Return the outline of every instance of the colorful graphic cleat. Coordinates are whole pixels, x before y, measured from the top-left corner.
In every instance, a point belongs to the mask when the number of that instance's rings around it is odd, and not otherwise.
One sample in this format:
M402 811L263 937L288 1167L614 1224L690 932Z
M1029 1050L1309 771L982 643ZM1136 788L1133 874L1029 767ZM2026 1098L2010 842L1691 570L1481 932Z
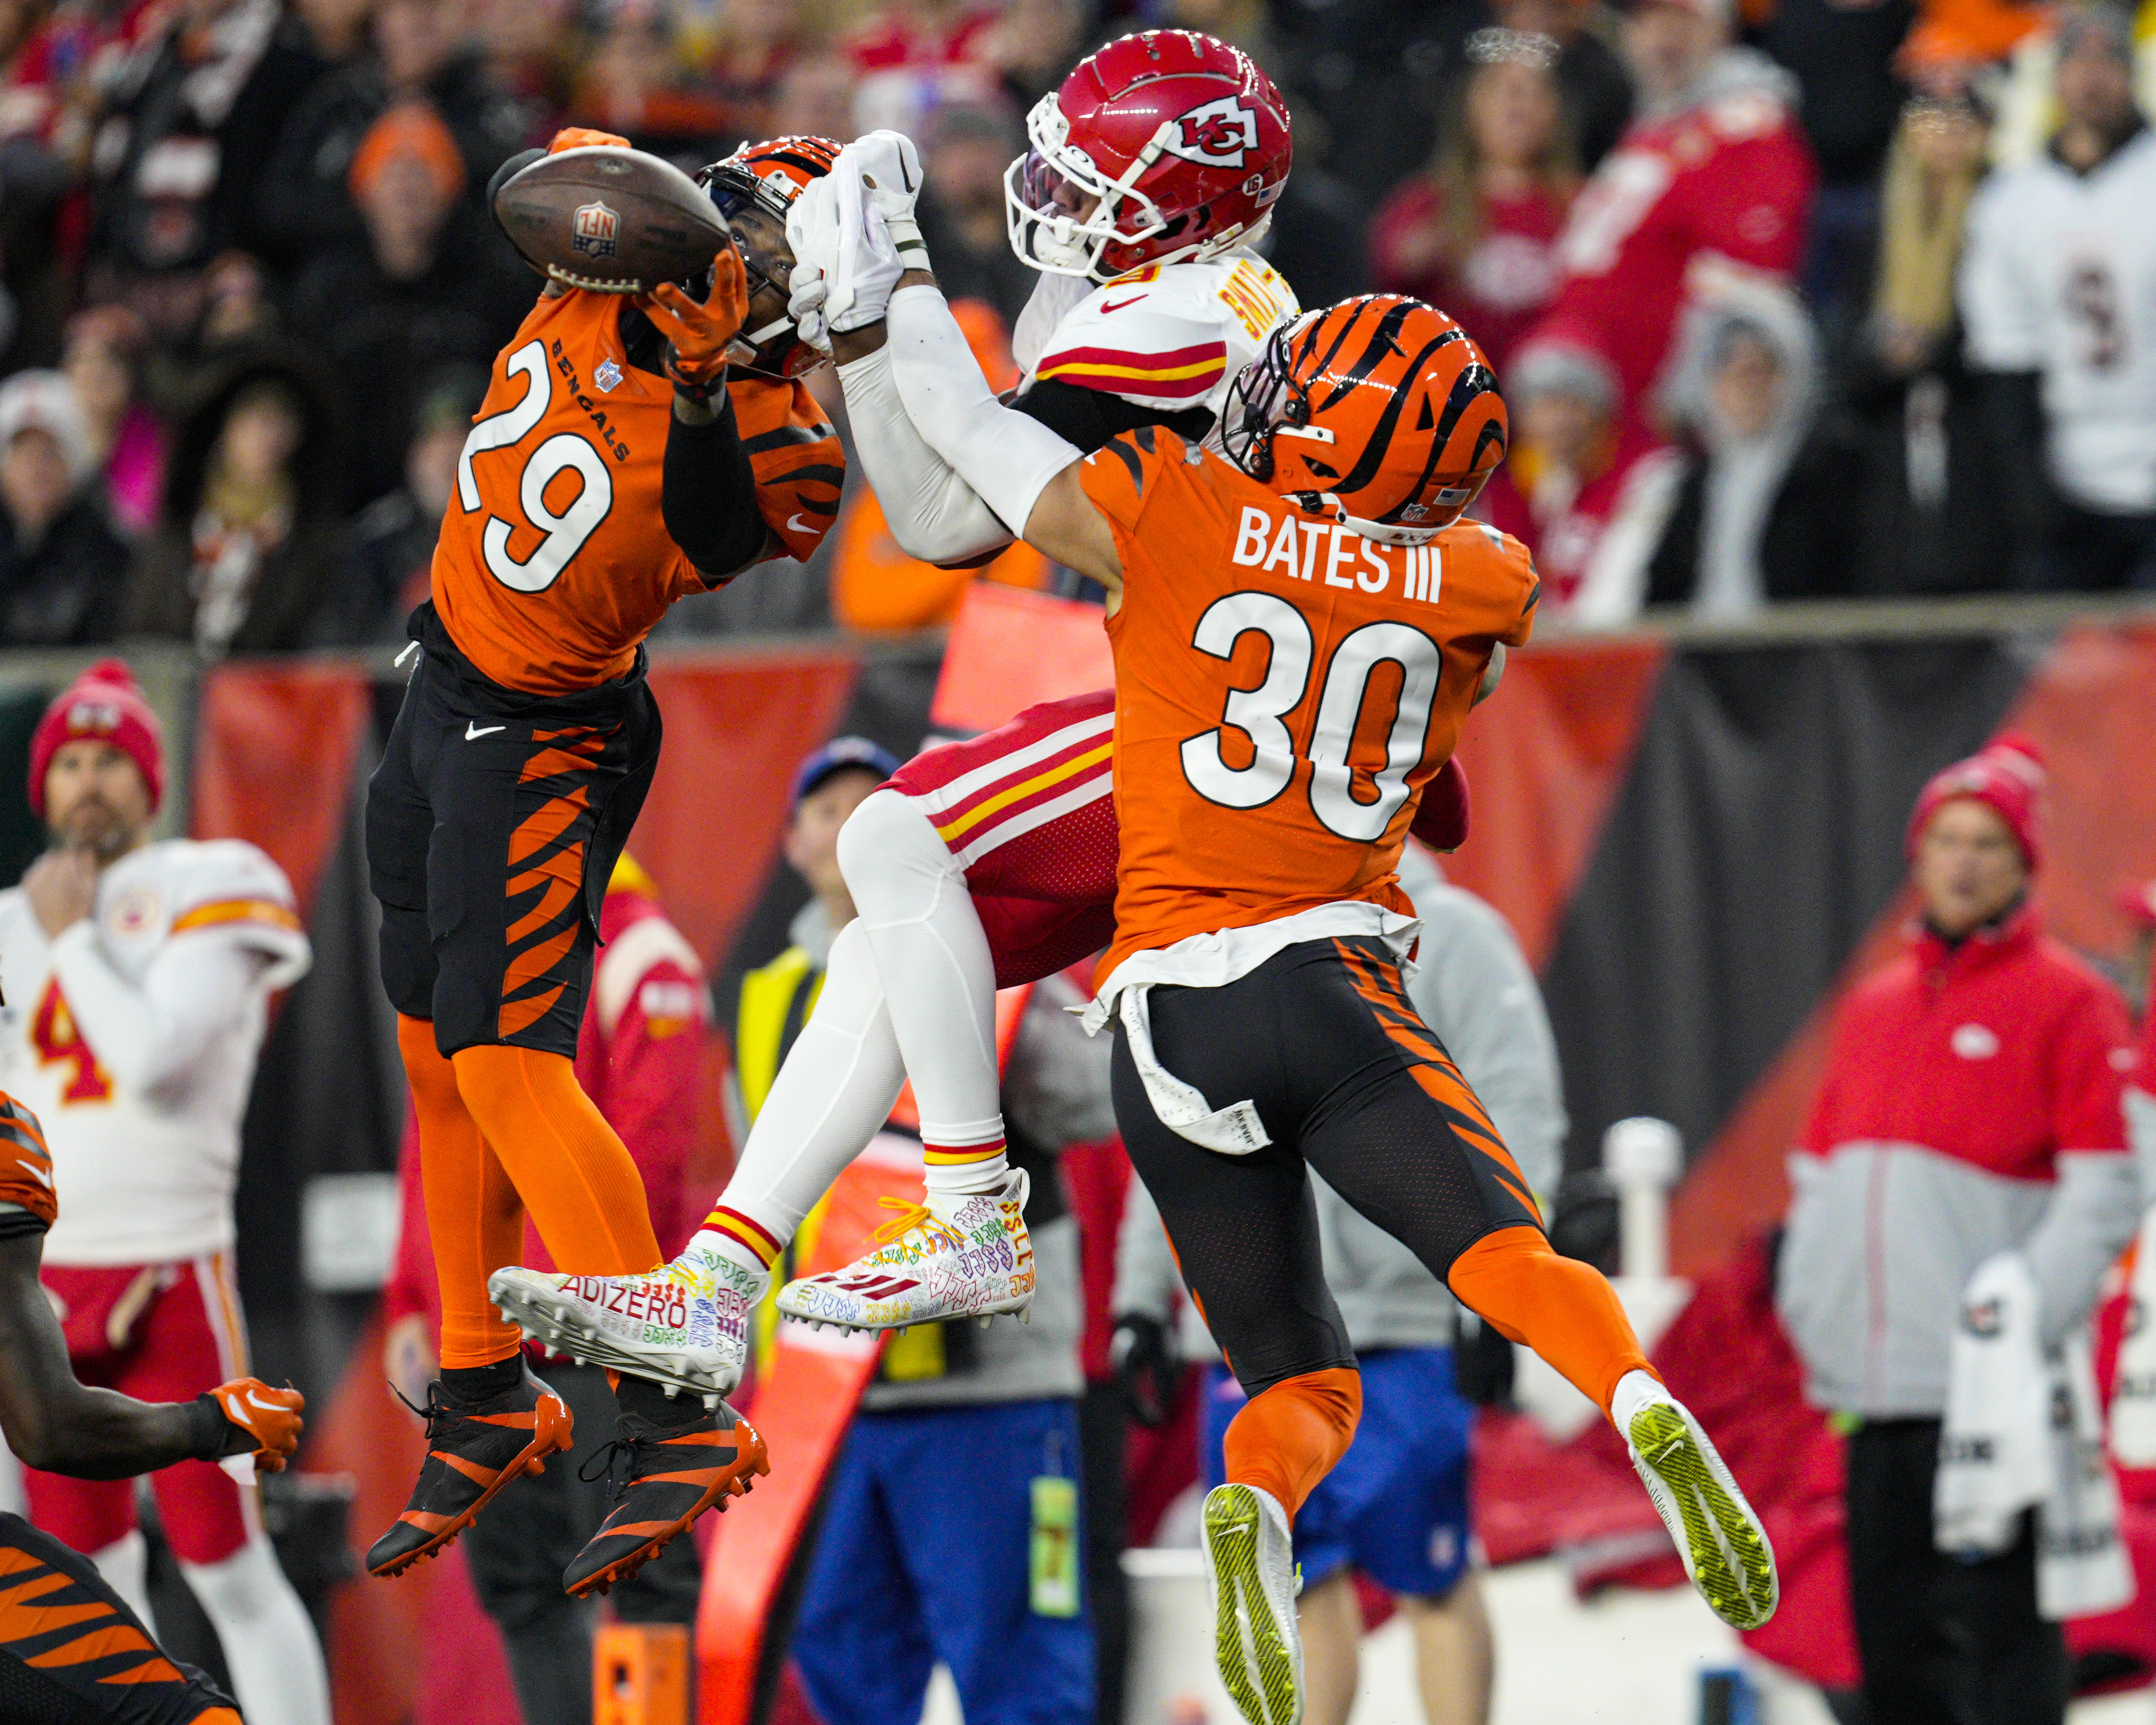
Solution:
M495 1271L489 1281L489 1298L526 1335L582 1363L588 1361L697 1395L711 1408L737 1386L746 1368L751 1313L769 1288L769 1273L749 1270L717 1253L694 1247L670 1263L639 1275L616 1276L570 1276L511 1266Z
M421 1558L431 1558L452 1542L506 1486L522 1474L543 1472L546 1455L572 1446L572 1415L560 1397L526 1368L519 1384L498 1397L466 1405L446 1395L440 1380L429 1384L426 1409L428 1453L407 1508L370 1548L366 1561L369 1574L384 1578L398 1575Z
M1656 1400L1634 1414L1627 1435L1634 1464L1674 1543L1695 1586L1718 1616L1739 1630L1757 1628L1773 1616L1779 1598L1774 1554L1762 1525L1703 1429L1688 1410L1673 1400Z
M623 1466L614 1510L563 1574L564 1589L570 1596L582 1599L628 1579L713 1506L723 1511L731 1497L746 1495L752 1488L752 1476L770 1472L765 1442L740 1414L721 1400L716 1410L684 1425L657 1427L633 1412L620 1416L619 1437L598 1455L606 1467ZM581 1476L596 1477L588 1463Z
M776 1304L783 1314L814 1325L832 1324L850 1330L901 1330L916 1324L975 1317L984 1325L995 1315L1011 1312L1024 1322L1037 1281L1033 1251L1022 1212L1030 1188L1024 1170L1016 1170L1000 1192L967 1194L930 1194L917 1204L887 1196L880 1202L901 1213L875 1232L876 1249L840 1270L793 1281L782 1290Z
M1204 1568L1214 1618L1217 1666L1224 1686L1248 1725L1299 1725L1303 1711L1303 1661L1296 1604L1301 1579L1293 1563L1291 1534L1284 1509L1270 1494L1256 1486L1231 1483L1214 1488L1204 1499L1202 1518Z

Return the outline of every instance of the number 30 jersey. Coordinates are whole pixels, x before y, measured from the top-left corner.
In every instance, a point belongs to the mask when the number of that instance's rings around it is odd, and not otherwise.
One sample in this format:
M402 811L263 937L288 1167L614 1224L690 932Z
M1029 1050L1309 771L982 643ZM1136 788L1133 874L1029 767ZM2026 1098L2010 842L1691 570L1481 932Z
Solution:
M494 365L490 387L462 453L432 565L432 599L455 644L484 675L503 686L542 695L586 690L629 671L639 644L677 598L706 589L707 581L666 534L661 509L665 449L672 417L673 384L662 374L630 364L622 328L623 296L574 291L539 300ZM844 460L835 435L802 385L754 378L730 380L738 429L755 468L760 513L795 557L807 558L835 517Z
M1116 666L1115 780L1122 846L1114 942L1097 973L1105 984L1131 955L1344 904L1351 910L1310 933L1383 932L1414 915L1394 871L1423 786L1449 758L1496 645L1527 639L1539 583L1520 542L1476 523L1450 527L1421 548L1384 546L1307 514L1215 454L1153 427L1111 439L1080 468L1084 490L1109 520L1125 573L1122 604L1106 625Z
M0 892L0 1086L42 1121L60 1214L47 1240L47 1262L106 1266L176 1261L228 1249L234 1240L231 1204L244 1117L272 993L305 973L311 957L285 874L258 848L240 841L171 841L146 845L116 860L100 877L91 915L49 941L20 887ZM262 955L244 985L211 1002L190 986L203 973L192 961L218 946Z

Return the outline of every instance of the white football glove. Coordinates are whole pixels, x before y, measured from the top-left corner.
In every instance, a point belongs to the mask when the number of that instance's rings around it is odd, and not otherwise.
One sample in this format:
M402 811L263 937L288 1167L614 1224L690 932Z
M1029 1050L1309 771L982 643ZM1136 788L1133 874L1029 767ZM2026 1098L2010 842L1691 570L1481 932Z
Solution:
M832 332L848 332L884 320L891 295L905 269L894 246L885 217L872 203L864 203L865 192L859 180L849 174L834 174L839 208L839 244L836 266L827 274L823 316Z
M860 182L863 204L882 212L893 246L905 269L927 270L931 266L915 213L915 206L925 179L917 149L910 139L895 131L879 129L844 146L834 165L834 177L851 177Z
M788 315L794 321L800 338L822 354L831 355L829 331L823 310L828 290L822 270L798 264L792 273Z
M830 280L838 264L840 227L837 178L827 176L811 181L789 206L786 224L788 243L796 259L790 280L789 315L795 319L801 337L820 351L829 351L829 333L825 303Z

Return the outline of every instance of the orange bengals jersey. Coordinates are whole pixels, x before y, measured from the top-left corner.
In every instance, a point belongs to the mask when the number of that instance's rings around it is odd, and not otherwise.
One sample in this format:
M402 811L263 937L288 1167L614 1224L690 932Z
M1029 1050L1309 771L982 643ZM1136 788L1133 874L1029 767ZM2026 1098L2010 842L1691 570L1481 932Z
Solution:
M620 295L572 292L540 299L495 363L489 389L464 449L432 565L432 598L454 642L485 676L507 687L545 695L587 689L628 671L638 646L675 599L707 587L705 578L666 535L660 511L664 460L674 389L666 377L629 364L619 324L625 301ZM757 471L760 512L794 557L808 556L835 516L842 463L835 435L798 384L731 380L738 429Z
M1455 526L1421 548L1385 546L1308 515L1217 456L1155 427L1112 438L1081 467L1082 487L1110 521L1125 575L1122 607L1107 624L1116 675L1116 791L1122 834L1116 939L1097 973L1104 979L1126 957L1213 931L1269 922L1337 901L1362 900L1412 915L1394 873L1422 787L1450 755L1496 644L1523 644L1530 632L1539 583L1520 542L1477 524Z
M52 1164L41 1124L33 1112L4 1092L0 1092L0 1203L13 1204L49 1230L57 1215Z

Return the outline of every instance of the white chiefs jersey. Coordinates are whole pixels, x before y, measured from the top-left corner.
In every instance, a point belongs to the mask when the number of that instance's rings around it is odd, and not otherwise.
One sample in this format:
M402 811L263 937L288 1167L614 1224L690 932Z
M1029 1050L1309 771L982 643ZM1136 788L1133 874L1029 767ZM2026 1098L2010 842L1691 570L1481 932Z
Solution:
M1272 331L1301 310L1286 281L1254 253L1239 249L1208 262L1145 266L1097 287L1077 277L1044 274L1013 332L1013 355L1025 373L1021 392L1036 380L1057 380L1119 396L1136 404L1172 413L1202 406L1214 413L1215 430L1232 382L1258 354Z
M2069 498L2095 510L2137 513L2156 510L2156 128L2146 127L2088 175L2078 175L2048 154L1996 174L1979 190L1971 208L1958 283L1970 361L1985 370L2041 372L2051 475Z
M269 995L304 975L312 957L285 875L261 851L246 842L172 840L145 846L121 859L101 875L91 916L49 941L20 887L0 894L0 1085L40 1117L53 1158L59 1215L45 1243L45 1261L73 1266L131 1265L186 1260L230 1247L240 1127L265 1026ZM180 986L215 955L197 942L241 948L267 958L222 999L187 995ZM228 979L247 974L212 965L204 975ZM192 1050L182 1065L167 1071L174 1048Z

